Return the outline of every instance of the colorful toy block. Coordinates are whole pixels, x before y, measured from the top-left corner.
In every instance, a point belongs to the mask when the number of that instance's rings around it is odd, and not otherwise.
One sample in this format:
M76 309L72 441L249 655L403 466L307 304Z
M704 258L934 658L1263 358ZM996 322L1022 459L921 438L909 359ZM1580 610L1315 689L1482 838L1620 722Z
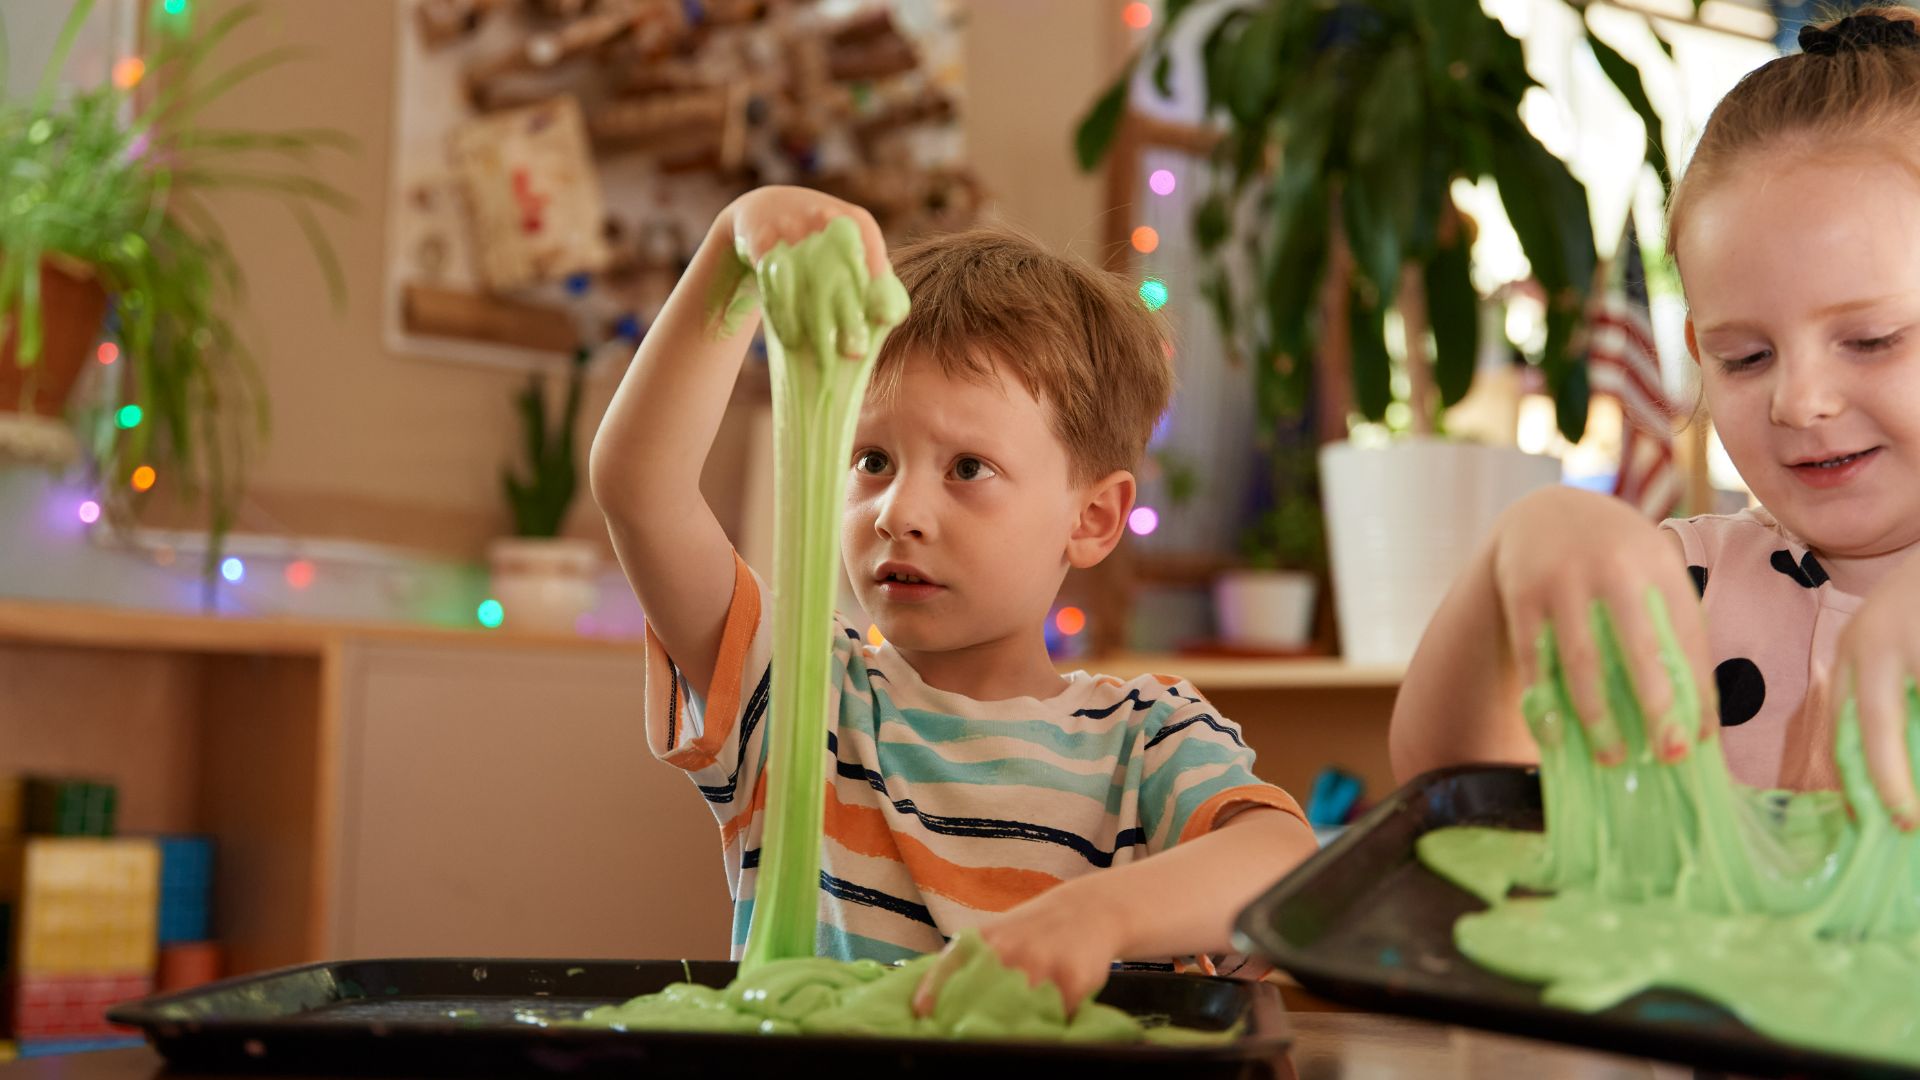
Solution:
M166 993L189 989L216 981L224 975L224 951L218 943L202 942L161 946L157 977L157 992Z
M114 834L118 791L113 785L73 779L29 777L23 783L26 825L29 834L55 836L110 836Z
M161 857L158 939L162 946L206 940L209 936L213 862L213 840L204 836L172 836L158 838Z
M125 1035L129 1030L108 1023L105 1014L109 1007L149 995L154 990L151 972L98 975L21 976L14 987L13 1033L25 1052L30 1040Z
M25 841L19 901L14 913L18 923L17 973L24 978L65 975L113 975L131 972L152 973L156 962L160 851L150 839L123 839L31 837Z

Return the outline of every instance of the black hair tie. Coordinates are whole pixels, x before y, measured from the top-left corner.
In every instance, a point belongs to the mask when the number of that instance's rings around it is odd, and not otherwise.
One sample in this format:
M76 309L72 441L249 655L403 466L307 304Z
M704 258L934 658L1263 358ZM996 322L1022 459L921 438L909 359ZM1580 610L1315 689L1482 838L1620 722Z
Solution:
M1826 28L1811 25L1803 26L1798 35L1798 42L1803 52L1811 55L1830 56L1846 51L1885 47L1920 47L1920 31L1912 20L1892 19L1877 14L1862 14L1847 17Z

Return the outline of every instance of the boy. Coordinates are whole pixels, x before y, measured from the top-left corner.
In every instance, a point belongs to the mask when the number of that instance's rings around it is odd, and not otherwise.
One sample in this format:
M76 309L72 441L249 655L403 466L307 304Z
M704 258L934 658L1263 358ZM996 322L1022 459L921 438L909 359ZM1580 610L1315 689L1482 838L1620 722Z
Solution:
M1253 753L1188 683L1168 677L1059 676L1045 652L1043 622L1068 569L1094 566L1118 544L1135 495L1134 465L1172 389L1161 327L1120 283L1007 235L977 231L904 250L896 267L913 307L883 348L857 428L843 528L844 563L860 600L887 640L877 647L839 621L819 929L821 955L888 961L939 949L957 930L975 925L1005 963L1058 984L1069 1006L1102 985L1113 961L1225 953L1236 911L1315 847L1295 800L1252 776ZM873 274L888 272L883 240L865 210L806 189L765 187L743 196L721 213L627 371L592 446L591 482L622 564L648 616L647 730L656 755L691 774L719 820L735 910L734 953L743 947L752 912L764 803L765 722L771 634L765 585L739 560L698 489L699 476L755 326L724 311L742 263L846 215L860 227Z

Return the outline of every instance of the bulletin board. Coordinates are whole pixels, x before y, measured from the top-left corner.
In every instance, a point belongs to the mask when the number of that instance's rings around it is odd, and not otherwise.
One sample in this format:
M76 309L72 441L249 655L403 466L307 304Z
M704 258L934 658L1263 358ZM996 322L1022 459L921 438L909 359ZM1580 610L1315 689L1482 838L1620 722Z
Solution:
M401 354L516 367L543 365L580 349L629 356L721 208L741 192L764 183L802 183L871 209L892 242L970 225L985 196L966 163L959 125L962 85L958 0L404 0L394 5L397 67L385 296L387 344Z

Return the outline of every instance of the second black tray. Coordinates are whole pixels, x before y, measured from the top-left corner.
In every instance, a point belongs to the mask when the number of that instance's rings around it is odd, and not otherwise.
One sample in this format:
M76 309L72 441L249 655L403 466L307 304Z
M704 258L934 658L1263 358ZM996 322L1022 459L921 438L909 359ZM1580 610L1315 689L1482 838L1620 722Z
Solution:
M1401 1013L1622 1053L1671 1060L1712 1070L1767 1076L1832 1075L1920 1079L1920 1070L1792 1047L1758 1034L1719 1006L1685 993L1650 990L1598 1014L1581 1013L1540 1003L1538 987L1492 973L1470 962L1453 946L1453 925L1458 916L1485 908L1480 900L1423 867L1414 848L1421 834L1448 826L1475 825L1537 830L1543 826L1538 774L1530 768L1469 766L1431 772L1404 786L1246 909L1236 924L1241 949L1267 958L1320 996L1372 1010Z

